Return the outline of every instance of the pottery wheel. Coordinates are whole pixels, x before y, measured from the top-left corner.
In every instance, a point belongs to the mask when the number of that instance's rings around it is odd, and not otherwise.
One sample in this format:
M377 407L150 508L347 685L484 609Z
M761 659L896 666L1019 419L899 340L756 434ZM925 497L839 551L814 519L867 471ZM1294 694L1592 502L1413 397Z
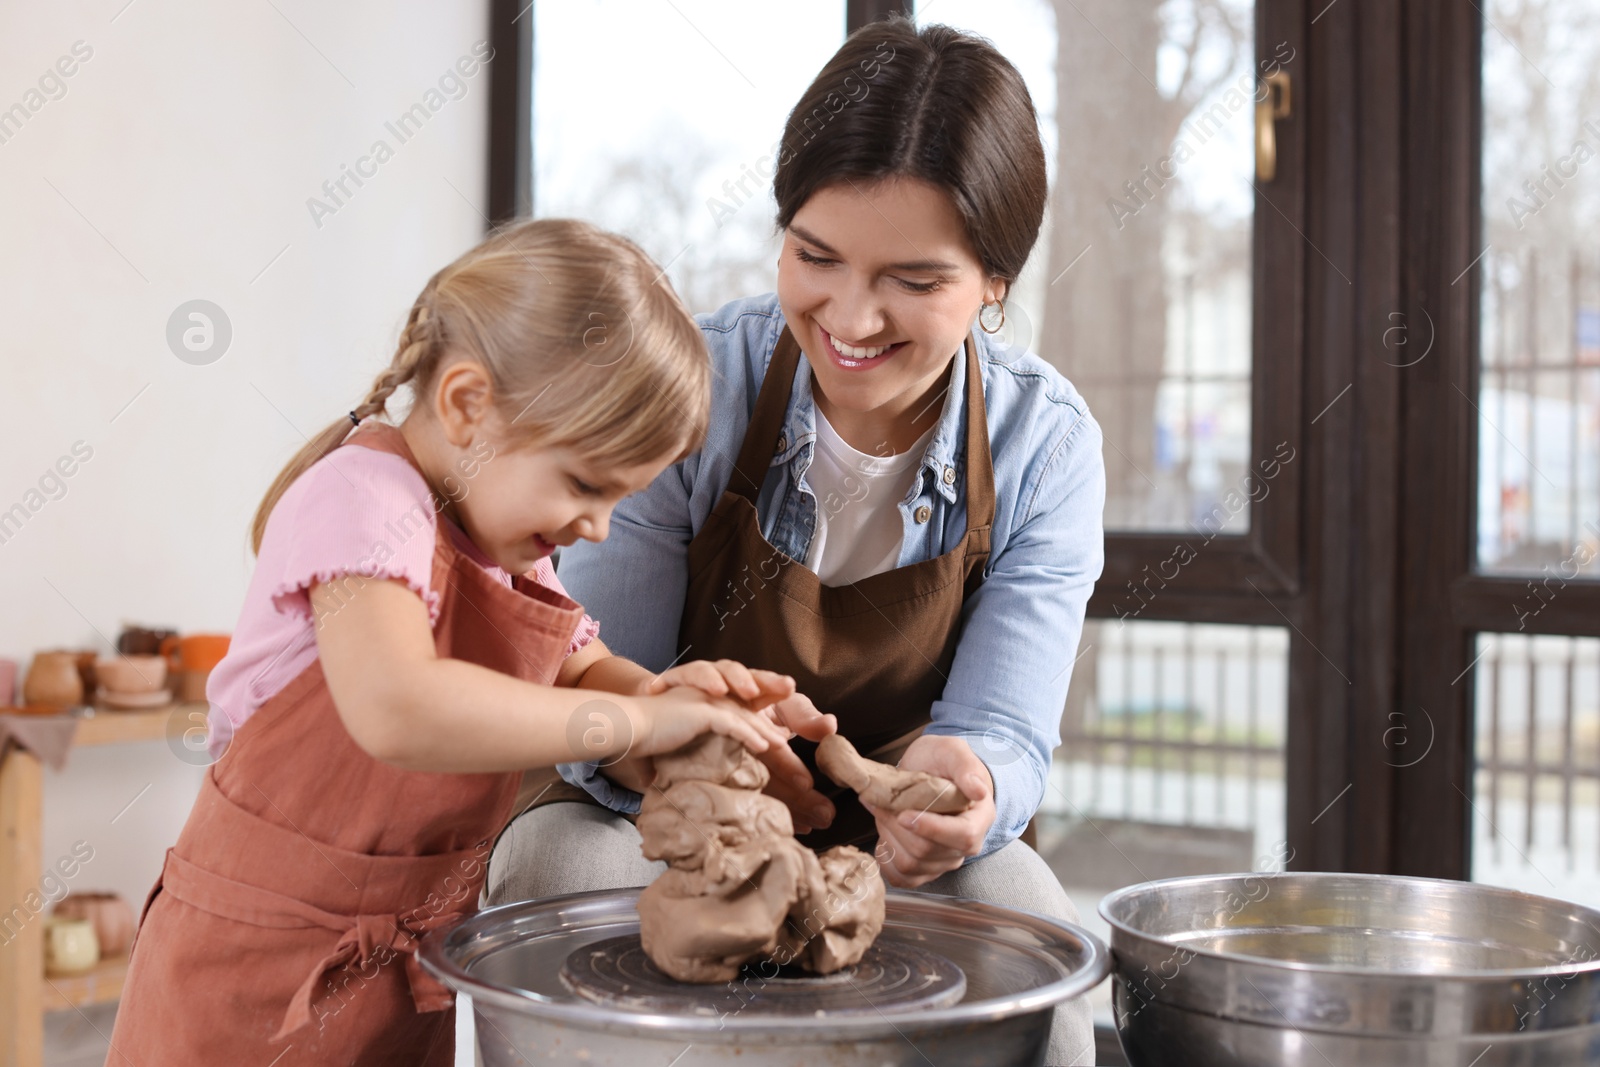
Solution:
M855 966L821 977L788 966L774 971L772 963L747 965L735 982L703 985L678 982L660 971L644 952L638 934L598 941L568 954L559 974L563 985L574 994L589 1001L626 1010L669 1015L715 1015L745 1013L786 1016L855 1014L949 1007L963 998L967 982L961 969L944 957L909 943L880 938Z

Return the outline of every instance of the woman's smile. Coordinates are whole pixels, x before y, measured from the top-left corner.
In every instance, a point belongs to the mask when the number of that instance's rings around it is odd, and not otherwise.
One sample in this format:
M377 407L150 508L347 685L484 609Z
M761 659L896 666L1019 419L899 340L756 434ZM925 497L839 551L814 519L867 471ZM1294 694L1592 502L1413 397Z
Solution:
M835 365L845 370L854 371L870 370L882 364L905 349L910 342L901 341L886 345L850 345L840 340L819 324L818 329L824 342L822 347L830 354Z

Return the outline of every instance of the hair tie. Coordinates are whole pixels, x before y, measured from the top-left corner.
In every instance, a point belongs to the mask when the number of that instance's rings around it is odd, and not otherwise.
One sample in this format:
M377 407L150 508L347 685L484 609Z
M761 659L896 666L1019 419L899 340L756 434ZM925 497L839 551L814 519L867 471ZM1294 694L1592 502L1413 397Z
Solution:
M354 426L359 426L360 420L353 409L347 414Z

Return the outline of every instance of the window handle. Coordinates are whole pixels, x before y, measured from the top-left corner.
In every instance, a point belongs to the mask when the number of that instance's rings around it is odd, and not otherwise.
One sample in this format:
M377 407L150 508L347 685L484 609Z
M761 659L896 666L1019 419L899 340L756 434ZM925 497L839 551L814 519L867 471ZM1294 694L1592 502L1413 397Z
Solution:
M1277 144L1276 121L1291 116L1291 81L1287 72L1279 70L1265 76L1262 83L1266 90L1265 96L1256 105L1256 173L1259 181L1269 182L1275 179L1277 165Z

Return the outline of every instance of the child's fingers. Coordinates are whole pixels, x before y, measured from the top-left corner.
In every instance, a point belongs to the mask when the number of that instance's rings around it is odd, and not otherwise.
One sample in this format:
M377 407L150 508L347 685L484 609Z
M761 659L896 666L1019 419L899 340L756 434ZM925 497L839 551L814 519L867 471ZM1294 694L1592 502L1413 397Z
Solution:
M772 743L756 725L759 719L740 710L718 709L713 713L710 723L711 728L717 733L736 738L753 752L759 753L767 750Z
M764 714L744 712L744 717L752 723L757 731L772 744L787 745L790 735L786 728L775 722Z
M727 695L730 691L728 681L715 665L707 661L692 661L676 667L670 668L654 679L647 691L652 694L662 692L674 687L685 686L696 688L713 696Z
M785 725L776 710L776 705L766 705L755 713L762 718L776 725L786 742L795 736L794 732Z
M747 723L771 746L786 746L790 735L786 728L774 722L762 713L753 713L742 710L734 713L743 721Z
M793 733L781 724L773 722L763 717L759 717L766 734L773 739L774 743L786 746Z

